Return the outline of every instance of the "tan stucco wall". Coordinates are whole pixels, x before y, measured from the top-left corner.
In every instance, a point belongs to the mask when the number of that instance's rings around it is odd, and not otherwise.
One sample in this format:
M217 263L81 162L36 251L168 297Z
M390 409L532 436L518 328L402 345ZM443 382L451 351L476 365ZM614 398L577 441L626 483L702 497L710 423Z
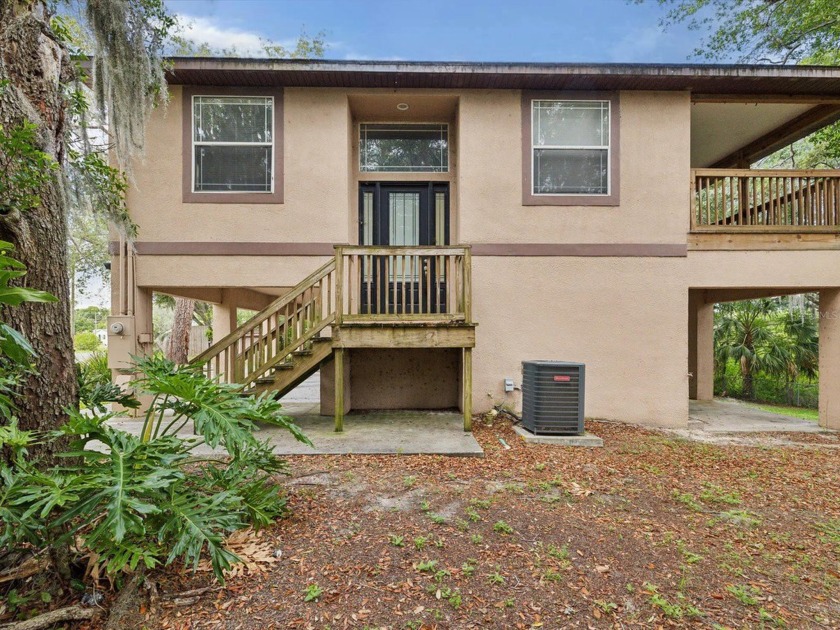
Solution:
M217 257L203 256L138 256L137 271L138 282L141 286L166 287L293 287L327 261L329 257L311 256L221 256Z
M473 243L685 243L688 226L688 193L690 134L690 106L688 93L622 92L620 98L620 207L522 206L521 95L516 91L464 92L460 102L459 143L461 147L459 205L461 209L460 241Z
M688 412L688 288L805 287L840 287L840 251L692 251L682 258L517 257L473 256L473 315L478 325L473 360L473 405L478 413L503 400L520 408L519 393L507 396L502 389L505 376L520 382L522 360L547 358L587 363L587 416L671 426L686 425ZM690 101L688 93L622 92L620 96L620 206L522 206L521 95L515 91L452 91L458 98L453 144L459 148L452 187L452 243L686 244L689 216ZM155 114L149 130L146 161L137 166L128 202L142 241L170 241L343 243L356 241L356 156L352 149L355 121L344 90L286 88L284 99L284 205L181 204L181 90L175 85L169 107ZM400 354L353 352L350 371L353 407L458 406L459 360L455 353L424 356L421 363ZM327 259L319 256L140 256L136 267L140 287L288 287L297 283Z
M662 425L683 425L687 419L687 323L688 293L682 279L682 261L652 259L558 258L500 258L478 257L473 260L474 285L493 288L474 293L474 311L478 325L473 365L473 386L475 410L482 411L502 401L520 408L520 394L504 394L503 379L509 377L520 385L522 360L552 360L584 362L586 367L586 416Z
M154 112L147 133L146 158L135 167L135 182L129 191L128 204L134 220L140 227L139 241L207 241L348 242L347 202L349 156L345 146L349 134L346 96L342 91L288 88L284 90L284 204L229 204L181 203L182 169L182 150L191 151L190 146L182 147L182 90L180 86L171 86L171 99L167 107Z
M693 288L757 287L807 287L811 288L840 286L840 250L810 251L689 251L686 283Z

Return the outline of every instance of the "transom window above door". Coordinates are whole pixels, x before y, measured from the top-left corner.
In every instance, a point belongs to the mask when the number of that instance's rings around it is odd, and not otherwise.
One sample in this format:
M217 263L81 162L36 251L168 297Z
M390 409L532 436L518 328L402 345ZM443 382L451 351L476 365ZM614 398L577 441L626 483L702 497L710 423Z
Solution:
M364 123L360 125L359 152L360 172L407 172L444 173L449 171L449 141L447 124L424 124L384 123L380 124Z
M274 97L250 96L193 96L192 134L193 146L193 192L268 193L273 192L274 176Z

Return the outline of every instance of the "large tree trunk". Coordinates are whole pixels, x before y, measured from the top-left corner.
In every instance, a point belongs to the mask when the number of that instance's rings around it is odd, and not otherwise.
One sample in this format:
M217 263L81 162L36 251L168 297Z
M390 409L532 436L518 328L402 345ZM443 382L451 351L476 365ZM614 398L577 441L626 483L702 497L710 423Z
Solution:
M174 319L172 329L169 340L167 358L177 364L183 364L187 363L188 359L192 322L195 303L194 300L183 298L176 298L175 305Z
M0 212L0 238L12 242L17 248L16 256L28 267L28 275L23 279L24 285L47 291L59 299L53 303L26 303L18 307L4 308L0 314L1 319L24 333L29 339L38 355L35 361L36 373L25 379L19 403L20 426L27 429L52 429L65 418L64 408L76 403L77 390L70 322L65 200L57 174L39 191L40 203L37 207L22 211L6 208ZM70 82L73 70L66 50L53 37L45 16L43 3L35 0L0 0L0 79L10 82L0 95L0 123L8 130L27 120L35 124L39 134L39 148L61 163L65 148L65 100L61 86Z

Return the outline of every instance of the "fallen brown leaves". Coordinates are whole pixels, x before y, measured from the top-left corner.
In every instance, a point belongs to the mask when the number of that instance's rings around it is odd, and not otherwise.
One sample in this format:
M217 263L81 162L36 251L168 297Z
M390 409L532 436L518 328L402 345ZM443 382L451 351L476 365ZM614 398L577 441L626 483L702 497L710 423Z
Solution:
M523 444L503 420L490 427L479 421L475 433L487 453L484 459L435 457L325 456L293 458L289 490L292 515L266 531L237 533L227 543L246 563L230 574L226 588L203 596L190 606L167 608L156 622L161 628L390 628L593 628L754 627L833 628L840 617L840 544L832 533L840 523L840 505L836 485L840 466L836 439L820 437L820 448L763 448L699 444L626 425L595 423L587 427L606 441L603 449L573 449ZM173 593L212 585L210 574L169 571L160 575L161 591Z

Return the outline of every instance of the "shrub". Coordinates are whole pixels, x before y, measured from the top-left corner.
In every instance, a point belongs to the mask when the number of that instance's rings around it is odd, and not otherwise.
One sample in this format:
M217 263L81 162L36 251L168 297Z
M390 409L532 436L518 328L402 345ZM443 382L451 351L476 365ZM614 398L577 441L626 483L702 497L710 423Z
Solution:
M74 337L74 347L76 351L83 352L90 352L102 349L102 344L97 336L92 332L78 332Z
M130 384L139 391L153 396L139 437L117 429L107 424L116 414L105 414L94 408L88 415L71 409L67 423L47 435L35 435L11 425L0 431L0 446L12 452L11 464L0 464L0 546L23 542L42 547L67 547L76 543L80 551L97 553L109 574L181 560L195 568L206 551L219 581L238 558L223 545L226 535L239 528L265 526L286 511L286 502L272 476L286 472L286 463L274 455L270 445L255 438L255 422L273 423L289 429L299 441L310 443L290 419L279 415L280 403L268 397L244 397L239 386L221 384L204 377L199 366L177 366L163 358L138 359L137 368L140 378ZM60 438L70 440L63 467L41 470L27 455L27 447L36 440L50 440ZM201 444L223 449L231 458L194 460L189 451ZM193 423L196 436L182 437L177 433L188 421ZM91 448L94 440L105 446L101 451Z
M86 360L76 364L80 404L83 408L95 410L104 414L106 410L105 403L116 402L127 408L136 408L140 405L135 397L111 382L111 371L108 367L107 354L102 351L96 351Z

